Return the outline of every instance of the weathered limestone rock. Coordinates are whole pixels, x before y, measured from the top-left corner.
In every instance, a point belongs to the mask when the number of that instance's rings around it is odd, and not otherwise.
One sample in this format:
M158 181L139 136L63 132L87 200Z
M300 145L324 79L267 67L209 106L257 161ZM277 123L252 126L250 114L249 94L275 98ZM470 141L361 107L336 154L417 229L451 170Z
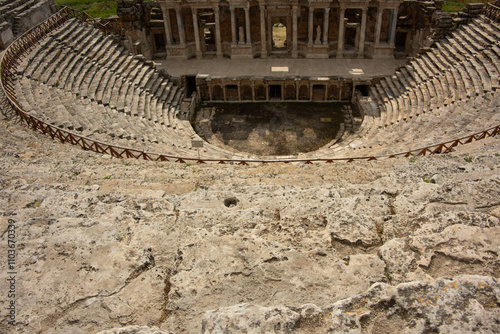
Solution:
M500 315L500 305L499 301L500 283L496 279L480 276L459 276L452 279L443 278L430 282L413 282L392 286L382 283L375 284L365 293L337 302L332 305L322 308L309 304L298 307L282 306L266 307L244 304L206 312L203 318L203 333L239 332L254 333L270 332L275 333L372 333L377 332L410 333L428 333L429 331L442 333L497 332L500 328L498 320Z
M113 329L102 331L96 334L171 334L171 332L169 332L162 330L157 327L139 326L129 326L125 327Z
M250 167L223 165L195 165L115 159L63 145L13 122L0 121L0 249L6 251L8 220L15 219L17 256L16 326L9 325L3 316L0 321L1 333L95 333L112 329L126 331L164 331L178 334L221 331L259 333L375 332L377 328L387 328L393 332L462 331L496 332L499 306L498 265L500 223L499 214L499 139L492 138L465 146L448 155L325 165L266 165ZM8 290L8 282L1 276L0 294ZM237 205L224 205L227 198L237 198ZM8 300L0 297L0 309L5 310ZM0 256L0 268L6 268L6 257Z

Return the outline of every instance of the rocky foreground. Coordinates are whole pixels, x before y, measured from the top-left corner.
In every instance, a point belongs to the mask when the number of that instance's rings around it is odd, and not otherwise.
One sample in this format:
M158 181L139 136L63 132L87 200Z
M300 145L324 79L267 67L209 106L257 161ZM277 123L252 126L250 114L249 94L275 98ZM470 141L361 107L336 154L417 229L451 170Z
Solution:
M364 162L312 165L266 165L245 167L228 165L195 165L114 159L55 142L12 121L0 121L0 269L1 333L404 333L500 332L500 140L493 138L470 144L449 155ZM15 238L15 298L6 298L11 287L8 264L9 239ZM8 309L12 299L15 303L15 326L9 324Z

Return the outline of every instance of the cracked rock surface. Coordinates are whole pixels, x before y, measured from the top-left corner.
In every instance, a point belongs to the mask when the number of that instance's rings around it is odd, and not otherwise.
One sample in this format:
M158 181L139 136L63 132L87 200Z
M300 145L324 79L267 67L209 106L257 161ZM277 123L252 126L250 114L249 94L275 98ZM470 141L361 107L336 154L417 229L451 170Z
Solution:
M55 142L12 121L1 120L0 125L0 252L6 255L8 219L16 221L16 311L16 327L10 326L4 311L0 316L1 333L263 333L295 333L457 332L499 332L500 299L498 278L500 270L500 140L492 137L463 147L448 155L363 162L314 165L275 165L247 166L178 164L114 159ZM2 297L9 288L6 277L7 256L0 256ZM9 299L0 298L0 309L5 310Z
M234 332L257 333L267 332L284 333L346 333L430 333L434 332L445 333L463 333L467 332L496 333L500 330L500 311L498 307L500 288L498 280L490 277L476 276L458 276L452 279L440 278L431 282L411 282L393 286L383 283L376 283L366 292L321 308L311 304L303 305L299 307L283 306L266 307L243 304L207 312L203 319L203 333L230 333Z

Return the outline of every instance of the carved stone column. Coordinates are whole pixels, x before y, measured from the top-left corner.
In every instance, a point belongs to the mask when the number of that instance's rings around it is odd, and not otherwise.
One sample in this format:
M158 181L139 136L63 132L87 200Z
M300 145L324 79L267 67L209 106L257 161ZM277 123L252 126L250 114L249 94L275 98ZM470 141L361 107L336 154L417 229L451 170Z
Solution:
M366 7L362 9L361 29L360 34L359 48L358 53L358 58L364 58L364 52L365 40L366 30L367 10L368 10Z
M234 46L237 42L236 37L236 27L235 8L231 6L230 8L231 20L231 25L232 39L232 43Z
M345 8L341 7L340 9L339 22L339 30L338 43L337 58L343 58L344 39L345 19Z
M329 14L330 8L326 8L324 12L323 32L323 45L328 45L328 39L329 21Z
M245 7L244 9L245 13L245 17L246 33L246 42L247 44L251 44L251 33L250 22L249 7Z
M267 58L267 49L266 34L265 15L265 7L264 5L260 5L260 11L261 39L261 58Z
M382 21L382 17L384 9L379 7L377 10L376 22L375 29L375 46L378 46L380 42L381 28Z
M296 96L296 101L299 101L299 84L296 78L295 82Z
M394 46L395 42L395 36L397 24L398 12L398 8L397 10L396 8L392 10L391 20L389 38L389 42L390 46Z
M212 88L212 84L211 80L209 81L207 80L209 95L209 100L212 101L213 101Z
M163 19L165 30L166 39L167 45L171 45L172 43L171 22L170 24L169 10L166 8L162 6L161 8L163 16Z
M218 58L222 58L223 55L221 43L221 38L220 19L219 7L218 5L214 7L215 23L216 27L215 25L216 32L215 30L216 50L216 54Z
M297 15L298 6L293 6L292 13L292 37L293 41L292 54L292 58L298 58L298 34Z
M313 24L314 12L314 8L311 8L310 6L309 10L308 27L308 45L311 46L312 46L313 42Z
M176 8L176 15L178 28L179 34L180 44L183 46L185 46L185 33L183 20L182 15L181 8Z
M198 21L197 8L192 8L193 25L194 31L195 42L196 50L196 58L201 60L202 56L199 29Z

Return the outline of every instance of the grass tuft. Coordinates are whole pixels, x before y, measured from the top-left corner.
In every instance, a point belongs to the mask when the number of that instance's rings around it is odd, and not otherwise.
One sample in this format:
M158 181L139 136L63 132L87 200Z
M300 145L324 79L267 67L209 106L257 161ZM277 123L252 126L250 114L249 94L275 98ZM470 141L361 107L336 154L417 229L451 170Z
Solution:
M99 1L85 0L55 0L55 4L63 6L68 6L77 10L85 12L91 16L95 18L101 17L102 18L106 18L112 15L116 15L117 11L117 6L115 0L103 0Z
M461 11L466 8L467 3L474 3L481 2L485 4L485 6L488 2L489 1L481 0L451 0L447 1L444 1L443 5L442 10L448 12L456 12Z

